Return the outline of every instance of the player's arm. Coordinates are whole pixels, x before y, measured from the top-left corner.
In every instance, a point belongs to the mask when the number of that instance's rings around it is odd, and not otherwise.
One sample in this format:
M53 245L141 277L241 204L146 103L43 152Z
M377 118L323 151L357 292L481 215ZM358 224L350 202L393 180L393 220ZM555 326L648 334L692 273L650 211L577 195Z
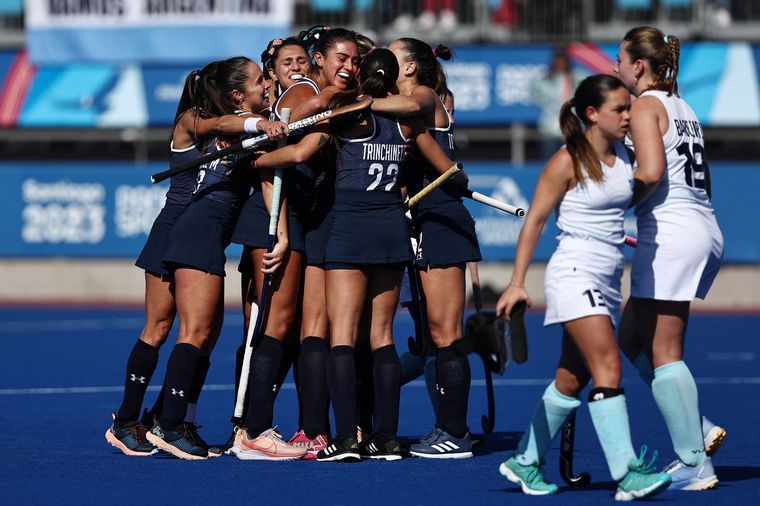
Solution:
M639 203L647 197L657 186L665 173L666 165L662 135L667 129L667 114L661 102L653 97L646 96L638 99L633 102L631 110L630 135L635 151L637 166L634 176L634 194L632 205ZM664 122L664 130L661 129Z
M548 161L538 180L531 203L519 235L512 276L509 284L499 299L496 311L498 316L503 315L508 318L514 305L524 299L530 306L531 302L525 286L526 274L537 244L546 223L552 212L560 202L573 180L573 170L572 159L566 149L561 149Z
M423 86L418 86L410 96L398 95L394 95L384 98L375 99L371 107L372 111L402 117L408 117L434 113L436 105L436 97L434 92L428 88Z
M316 126L305 136L298 143L289 145L264 154L256 159L253 166L256 169L270 169L283 168L296 165L305 162L311 158L323 147L328 144L331 138L328 124L321 124Z

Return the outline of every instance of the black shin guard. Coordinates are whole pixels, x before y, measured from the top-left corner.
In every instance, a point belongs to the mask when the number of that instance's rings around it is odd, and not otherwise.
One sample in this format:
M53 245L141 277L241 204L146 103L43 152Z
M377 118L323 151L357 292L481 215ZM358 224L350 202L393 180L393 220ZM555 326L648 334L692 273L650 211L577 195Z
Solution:
M373 352L373 364L372 368L374 380L374 434L385 436L396 436L398 429L399 408L401 379L400 361L395 346L391 344L378 349Z
M145 394L152 376L156 368L158 360L158 349L138 339L133 348L127 361L124 397L121 405L118 410L117 415L120 421L134 421L138 419Z
M329 392L332 402L336 426L336 437L342 437L356 433L356 375L354 353L354 347L346 345L332 347L328 355L327 368L327 377Z
M438 413L438 425L451 435L458 438L464 437L468 430L466 424L468 400L471 378L471 374L467 356L457 352L454 346L438 348L437 357Z
M307 437L312 439L321 434L327 434L327 427L325 423L328 417L329 401L327 382L327 362L329 350L325 340L314 336L308 336L302 342L298 365L301 388L301 395L303 408L302 427Z
M180 343L175 346L168 361L165 382L166 386L160 423L162 427L172 430L179 426L184 419L187 407L187 401L189 397L200 354L199 348L187 343Z
M262 432L272 427L274 404L282 359L284 351L282 342L270 336L264 335L253 352L248 381L248 405L244 425L251 437L256 437Z

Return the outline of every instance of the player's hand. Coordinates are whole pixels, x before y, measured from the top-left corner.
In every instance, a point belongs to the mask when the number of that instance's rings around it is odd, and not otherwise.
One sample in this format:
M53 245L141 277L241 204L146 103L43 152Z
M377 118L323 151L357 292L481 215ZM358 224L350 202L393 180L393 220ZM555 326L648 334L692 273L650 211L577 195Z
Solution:
M289 132L288 125L279 120L275 121L262 120L257 123L256 128L261 132L266 134L270 141L274 142L284 138L288 135Z
M290 254L289 243L286 241L278 241L273 248L273 251L264 254L262 272L267 275L271 275L275 273Z
M509 321L511 312L516 304L521 301L525 301L528 307L532 307L532 301L529 296L525 287L510 284L505 290L499 298L496 307L496 314L498 318L502 316Z

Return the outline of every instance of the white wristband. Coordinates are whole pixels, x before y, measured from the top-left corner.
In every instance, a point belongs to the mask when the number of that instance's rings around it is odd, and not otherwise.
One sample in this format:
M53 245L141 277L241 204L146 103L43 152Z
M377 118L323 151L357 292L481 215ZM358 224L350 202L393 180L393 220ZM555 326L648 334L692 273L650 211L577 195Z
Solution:
M258 123L262 118L251 117L245 119L244 124L244 129L245 133L249 134L253 134L258 132L256 127Z

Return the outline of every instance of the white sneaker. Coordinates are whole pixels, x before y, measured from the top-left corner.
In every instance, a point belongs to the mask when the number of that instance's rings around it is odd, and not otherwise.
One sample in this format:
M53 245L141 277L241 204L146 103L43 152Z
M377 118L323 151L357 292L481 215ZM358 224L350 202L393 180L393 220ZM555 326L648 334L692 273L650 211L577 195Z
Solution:
M421 14L417 20L417 26L420 30L425 31L431 31L434 29L436 21L436 15L431 11L426 11Z
M457 27L458 23L456 13L450 10L444 10L440 15L439 23L439 27L442 31L447 32L453 32Z
M727 434L725 429L710 422L706 417L702 416L702 429L706 454L708 456L712 456L716 453L723 443Z
M716 487L719 481L715 473L710 456L706 458L702 465L693 467L684 464L679 458L664 469L671 477L672 482L668 488L672 490L684 490L691 491L708 490Z
M409 31L412 27L413 23L413 17L409 14L401 14L394 20L393 25L394 30L400 32L405 32Z

